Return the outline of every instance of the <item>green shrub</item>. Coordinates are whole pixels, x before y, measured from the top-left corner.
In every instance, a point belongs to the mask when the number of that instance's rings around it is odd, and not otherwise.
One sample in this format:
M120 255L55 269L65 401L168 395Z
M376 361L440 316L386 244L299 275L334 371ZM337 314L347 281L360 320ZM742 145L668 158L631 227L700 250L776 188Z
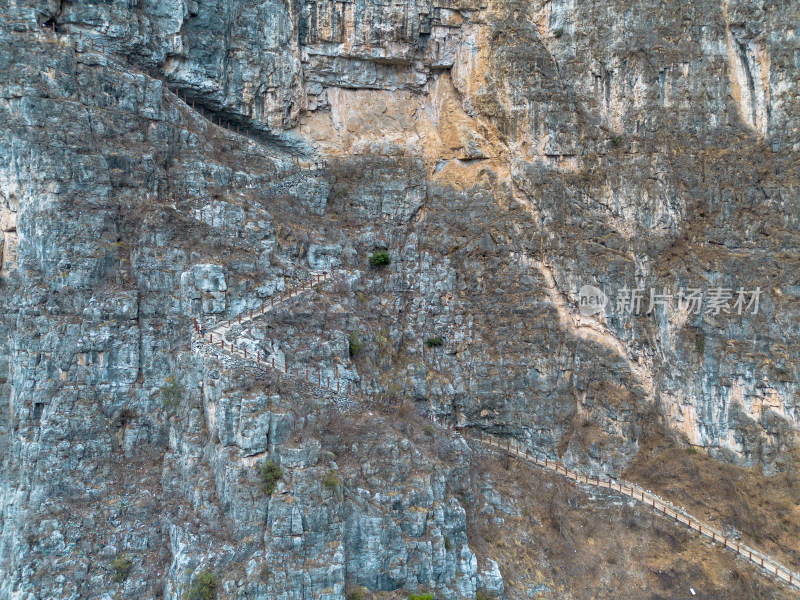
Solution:
M358 332L351 332L349 335L349 355L352 357L356 355L363 347L363 343Z
M485 593L486 592L477 591L476 594L476 600L496 600L495 597Z
M425 594L413 594L409 596L407 600L434 600L434 598L433 594L427 593Z
M112 567L114 574L111 580L116 583L121 583L125 581L132 569L133 563L132 559L127 554L119 554L113 562Z
M366 600L367 596L366 595L367 590L362 587L355 587L348 590L346 598L348 600Z
M444 546L446 551L451 551L452 549L452 545L451 541L449 537L445 536L444 539Z
M391 261L390 256L387 251L378 251L373 253L369 258L370 265L375 268L383 267L384 266L389 265Z
M330 490L334 490L338 488L340 482L335 470L328 471L323 479L323 485Z
M261 476L262 486L266 494L270 496L274 493L277 487L277 483L283 475L284 471L281 467L274 463L273 459L268 459L261 467Z
M182 397L183 392L183 388L177 381L175 377L171 376L165 380L165 385L160 390L160 394L162 398L164 408L170 411L174 411L177 407Z
M209 570L205 570L197 575L192 586L184 595L184 600L214 600L216 597L217 579L215 574Z
M615 136L609 139L613 147L617 148L621 145L623 140L621 136Z
M426 435L430 437L435 437L435 428L431 425L426 425L423 430Z
M561 38L564 32L564 28L558 28L554 30L553 31L553 36L557 39Z
M698 354L702 356L704 354L705 346L705 333L698 330L696 334L695 343L695 347Z
M689 454L693 454L694 455L698 453L698 451L696 447L692 446L690 446L687 450Z
M433 338L428 338L426 341L426 346L430 348L441 346L443 345L443 339L440 337L431 337Z

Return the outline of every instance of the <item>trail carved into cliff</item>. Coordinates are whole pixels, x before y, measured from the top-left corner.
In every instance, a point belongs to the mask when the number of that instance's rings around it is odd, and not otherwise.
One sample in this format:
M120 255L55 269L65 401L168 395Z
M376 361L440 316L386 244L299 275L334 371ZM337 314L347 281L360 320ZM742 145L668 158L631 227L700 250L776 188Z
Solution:
M507 440L504 444L497 438L439 421L433 414L428 419L440 426L497 451L504 452L516 460L558 473L578 485L586 485L617 492L636 501L680 525L684 526L715 543L723 543L722 547L762 569L763 573L800 589L800 575L765 553L745 544L729 539L719 530L650 492L632 483L613 479L592 478L575 470L570 470L560 462ZM280 295L277 305L273 296L269 303L263 302L260 310L252 311L235 319L224 319L214 324L207 330L195 319L195 351L206 352L217 350L237 360L248 361L330 395L333 400L352 402L354 397L363 402L387 403L387 399L380 394L357 385L354 393L352 382L321 377L321 370L316 372L316 383L311 369L291 369L286 360L275 362L274 357L248 354L236 335L266 317L278 307L285 306L288 301L304 295L334 278L334 271L311 272L308 279L297 282L294 288ZM553 277L544 264L534 261L534 265L545 277L551 298L564 324L576 331L582 330L586 338L625 355L621 342L594 327L580 328L558 292ZM630 366L646 382L648 374L636 365ZM347 275L347 271L341 271L339 275ZM343 384L347 384L346 394Z

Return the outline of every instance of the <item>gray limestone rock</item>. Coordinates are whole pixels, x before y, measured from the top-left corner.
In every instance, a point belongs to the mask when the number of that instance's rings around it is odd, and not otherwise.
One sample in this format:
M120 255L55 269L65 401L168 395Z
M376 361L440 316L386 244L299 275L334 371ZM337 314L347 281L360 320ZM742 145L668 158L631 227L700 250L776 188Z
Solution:
M502 559L483 555L467 519L468 498L453 493L476 460L462 442L421 436L408 408L507 437L593 475L621 473L653 432L702 447L717 459L775 474L793 468L798 438L798 123L797 4L694 1L669 7L657 2L489 2L474 0L375 2L49 2L32 0L5 5L0 30L0 346L0 596L11 598L180 598L206 568L217 574L220 598L342 599L349 584L387 592L428 589L449 600L509 594ZM195 318L204 326L267 306L315 270L346 269L321 292L290 302L240 339L248 351L400 401L388 416L363 406L357 394L322 390L271 373L191 338ZM675 303L636 315L619 309L619 289L651 290L762 289L760 310L691 311ZM520 508L487 483L475 510L497 519L519 516ZM588 317L579 311L582 285L595 285L610 297L604 312ZM265 495L260 468L271 459L284 470L273 495ZM113 561L124 553L134 560L126 582L115 582ZM369 425L356 436L336 415L355 412ZM390 265L372 267L368 258L379 249L390 254ZM359 335L363 348L351 352L350 333ZM529 594L552 593L546 584L535 584Z

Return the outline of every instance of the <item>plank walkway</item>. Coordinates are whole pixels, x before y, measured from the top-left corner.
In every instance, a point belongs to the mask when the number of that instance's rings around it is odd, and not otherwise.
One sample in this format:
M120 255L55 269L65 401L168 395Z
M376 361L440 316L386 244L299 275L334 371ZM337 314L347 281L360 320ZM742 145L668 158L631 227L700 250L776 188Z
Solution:
M458 433L466 439L483 445L494 451L501 452L517 460L558 473L576 484L611 490L631 498L679 525L683 525L758 567L763 574L774 577L800 590L800 575L766 554L738 541L727 538L721 531L698 519L683 510L630 482L588 476L569 469L559 462L534 452L508 440L504 442L498 438L440 422L434 417L430 417L434 423ZM313 371L304 367L302 374L298 366L292 371L286 361L276 363L273 357L248 354L238 339L229 339L230 334L264 318L275 309L329 281L334 277L334 272L311 272L309 279L297 283L295 288L281 293L277 300L274 296L258 310L239 316L234 320L220 320L206 331L195 318L195 334L201 343L216 347L236 358L251 361L264 368L295 377L324 390L339 390L344 380L327 378L323 381L321 369ZM271 176L265 183L275 182L285 177L299 174L301 170L321 169L325 165L318 162L301 165L298 159L290 172ZM366 392L362 386L355 388L355 397L379 402L387 400L371 392ZM226 121L227 129L218 115L216 124L210 111L207 117L202 106L198 113L215 125L232 133L232 124ZM139 71L122 56L107 54L102 45L98 51L108 58L124 63L129 69ZM188 107L197 112L186 96L182 98L165 84L165 88ZM348 396L353 395L352 382L344 381L348 387ZM247 138L265 144L264 140L252 138L246 130ZM54 29L52 35L62 35ZM235 132L241 136L238 124ZM203 222L203 216L201 211L198 218ZM94 49L94 41L89 42Z
M727 538L720 530L676 507L671 503L632 483L620 480L593 478L569 469L559 462L537 454L509 441L503 442L497 438L480 433L476 434L465 429L456 428L464 437L485 445L492 449L506 454L516 459L557 473L578 484L603 488L618 492L639 502L678 524L681 524L738 555L761 569L763 573L774 576L780 580L796 588L800 588L800 575L766 554L738 541Z
M560 462L539 454L509 440L503 441L493 436L444 423L432 416L430 420L437 425L462 435L467 440L473 441L525 463L546 469L558 474L577 484L606 489L620 493L640 503L677 524L682 525L739 556L760 569L763 574L772 576L800 590L800 575L766 554L739 541L730 539L720 530L676 507L671 503L630 482L588 476L566 467ZM311 277L268 302L263 302L260 310L251 311L234 319L220 321L204 333L195 321L195 332L205 341L240 359L252 361L265 368L299 378L323 390L339 389L341 380L324 380L321 376L321 368L312 372L309 368L291 370L288 364L250 354L238 344L236 339L228 339L229 334L242 330L289 301L304 295L334 278L334 272L311 272ZM355 397L380 403L387 402L386 398L365 391L360 387L355 390ZM347 382L348 393L352 394L351 382ZM343 276L347 271L339 271Z

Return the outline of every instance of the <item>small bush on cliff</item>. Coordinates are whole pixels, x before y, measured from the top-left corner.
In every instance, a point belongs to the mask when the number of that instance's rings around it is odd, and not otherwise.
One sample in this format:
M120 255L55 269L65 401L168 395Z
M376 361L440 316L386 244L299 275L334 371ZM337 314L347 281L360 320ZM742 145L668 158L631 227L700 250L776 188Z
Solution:
M615 136L611 138L610 139L610 140L612 147L616 148L620 146L621 145L623 140L621 136Z
M390 256L387 251L378 251L373 253L369 258L370 265L374 268L379 268L390 264L391 261Z
M163 402L164 408L170 411L174 411L177 407L181 399L183 392L183 388L177 381L175 377L170 376L165 381L165 385L161 388L160 393Z
M215 574L209 570L205 570L197 575L192 586L184 595L184 600L214 600L216 597L217 579Z
M363 347L363 343L361 340L358 332L351 332L349 335L349 355L352 357L356 355Z
M132 559L127 554L119 554L111 565L114 572L112 579L113 582L118 583L124 582L128 577L133 565Z
M476 595L476 600L496 600L494 596L491 596L483 592L477 590Z
M407 600L434 600L434 598L433 594L428 593L426 594L413 594L409 596Z
M428 338L426 341L426 346L430 348L441 346L443 345L443 339L440 337L431 337L433 338Z
M702 356L704 354L705 346L705 333L698 330L696 334L695 341L695 347L698 354Z
M360 587L355 587L348 589L347 596L346 595L347 600L366 600L367 596L367 592L366 588Z
M270 496L274 493L277 487L277 483L282 477L284 472L282 468L269 459L261 466L261 476L262 486L266 494Z
M323 479L323 485L327 488L331 490L336 490L338 487L340 482L335 470L329 470Z

